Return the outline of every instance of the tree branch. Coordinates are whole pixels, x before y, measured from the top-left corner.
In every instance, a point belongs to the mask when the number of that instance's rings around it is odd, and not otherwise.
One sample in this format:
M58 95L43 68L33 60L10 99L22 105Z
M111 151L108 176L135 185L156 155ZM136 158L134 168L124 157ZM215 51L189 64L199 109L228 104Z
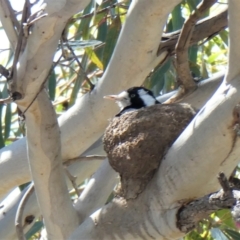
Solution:
M19 209L19 205L29 187L25 189L21 192L18 186L12 191L10 192L6 198L2 201L1 200L0 213L0 239L17 239L16 230L14 223L16 218L16 214ZM40 213L35 193L32 193L27 201L27 204L25 205L22 217L22 224L24 229L24 233L26 233L32 227L34 222L33 219L37 219L40 215ZM32 218L32 221L28 221L31 220Z
M192 36L190 42L190 46L197 44L198 44L199 41L202 41L207 38L208 39L215 35L222 30L228 26L228 23L227 18L228 14L227 5L225 9L224 9L216 15L210 16L201 20L197 22L195 27L193 30ZM172 54L176 53L175 52L175 47L180 35L180 30L171 33L163 34L163 39L160 44L158 50L157 55L160 55L163 51L168 51Z
M98 160L102 161L106 159L106 156L94 155L91 155L87 156L82 156L75 158L67 160L64 164L64 165L68 166L77 161L93 161Z
M176 45L176 62L177 80L180 88L178 92L178 95L171 99L172 102L177 101L177 100L182 98L184 95L188 94L196 89L197 85L193 80L193 78L191 74L188 59L188 50L192 36L195 26L196 23L204 12L212 6L216 1L217 0L203 0L197 7L196 9L185 22L181 31L178 41Z
M43 90L38 95L35 101L26 113L27 136L28 154L29 162L35 189L38 200L43 217L48 236L48 238L59 239L66 239L78 225L78 217L76 212L73 207L69 196L62 165L61 152L60 133L55 112L51 103L48 98L47 93ZM68 222L67 228L64 223Z
M73 57L77 63L79 67L79 71L80 69L90 87L91 92L93 90L95 85L94 85L88 77L86 72L85 71L85 70L82 65L75 53L71 46L69 45L68 40L64 37L62 35L63 40L67 47L70 51L73 56Z
M195 228L197 223L204 218L208 216L213 212L217 210L224 209L228 209L234 207L240 198L240 191L235 190L233 191L230 187L227 179L225 175L221 173L218 177L220 185L224 188L216 193L209 194L199 199L190 202L185 205L179 210L177 218L177 226L182 232L186 233Z
M24 226L22 224L23 212L28 200L33 192L34 190L34 186L35 185L31 184L26 192L23 197L20 203L16 214L15 223L16 229L18 240L25 240L24 230L23 232Z
M2 183L0 187L0 194L6 193L7 191L15 186L31 181L29 169L26 152L26 140L27 139L23 138L0 150L1 161L0 164L0 174ZM70 145L72 149L75 145L76 148L80 146L80 144L84 144L87 142L82 141L78 134L74 134L79 126L79 119L80 113L75 115L71 108L60 117L60 124L62 136L62 147L63 161L67 163L68 161L66 157L69 153L68 153ZM216 90L216 89L220 84L223 78L223 74L217 74L211 78L200 82L197 90L190 95L186 97L183 101L192 104L196 109L200 109ZM78 171L78 180L81 181L93 174L100 165L102 161L96 160L98 161L80 161L78 164L78 169L75 164L69 166L75 170L76 168ZM94 155L99 154L104 155L101 141L98 141L98 145L94 144L90 147L91 151L83 154L84 155ZM161 102L165 101L169 96L171 94L166 94L167 96L164 95L160 97ZM66 119L66 122L62 122L61 119ZM86 143L85 148L89 147ZM63 123L66 124L63 129ZM102 128L102 133L104 130ZM72 141L68 138L70 137ZM88 136L84 136L85 138ZM97 140L95 138L93 140Z
M10 4L9 1L10 0L1 0L0 3L0 19L3 27L6 33L11 44L12 51L13 50L15 50L15 48L17 45L17 33L15 29L15 26L18 30L19 29L19 25L18 21L17 21Z
M91 131L86 134L88 135L82 135L85 131L79 126L79 122L85 115L87 120L89 118L81 111L88 112L83 103L85 98L84 98L72 108L60 117L59 123L61 127L62 136L63 158L65 160L77 157L99 138L103 131L107 123L105 122L112 114L112 117L117 110L114 104L108 105L107 108L109 111L104 119L98 117L99 122L104 121L104 123L101 127L97 126L95 121L92 122L91 127ZM28 167L26 153L25 139L22 139L2 149L1 150L1 161L0 174L2 182L0 192L2 194L17 185L30 181L30 177ZM210 17L200 21L197 25L193 35L192 41L199 41L213 33L222 29L227 25L227 11L225 11L216 16ZM198 109L202 107L206 100L215 90L219 83L219 81L211 81L211 79L200 83L203 86L197 88L199 89L192 94L185 99ZM90 175L96 170L100 163L95 161L93 163L84 161L80 163L83 169L88 169L85 171L81 171L80 179L84 179ZM142 84L138 83L133 79L137 76L133 74L131 78L133 82L124 83L124 85L115 85L110 88L117 88L116 90L112 90L107 93L117 92L132 85ZM168 44L163 46L162 50L166 51L169 48L173 50L176 43L178 35L177 37L167 41ZM102 93L96 103L96 110L98 107L97 103L102 104L100 105L107 104L100 97L106 94ZM105 78L110 81L112 80L112 76L116 75L114 71L108 73ZM49 54L53 49L46 46L39 48L46 50L46 58ZM38 65L39 66L46 62L40 53L38 56L40 57ZM116 67L113 66L113 69L118 69L118 64L116 60ZM123 63L127 65L128 57ZM70 148L66 146L71 146L72 151L68 152ZM209 32L207 27L207 25L211 26ZM117 81L123 83L120 77ZM81 140L80 135L87 141ZM103 89L108 89L108 87L104 85ZM89 122L85 120L83 126ZM125 72L127 68L124 69L123 72ZM80 145L82 149L78 149ZM214 29L216 25L218 28ZM52 46L50 40L49 44ZM126 50L128 53L130 50ZM17 166L16 168L11 166Z
M236 0L233 0L228 2L229 10L228 8L229 15L228 20L229 24L229 54L228 69L226 79L227 83L234 79L239 75L239 71L238 62L240 58L240 52L235 50L240 48L240 35L239 28L238 24L235 24L240 22L240 18L239 14L240 8L240 2Z
M21 24L18 36L18 39L14 55L13 63L10 75L10 77L8 80L9 85L8 87L10 92L10 96L12 97L14 101L22 98L22 96L19 92L15 90L15 86L17 83L17 77L18 79L17 72L17 63L19 62L19 58L26 45L27 41L27 36L24 35L24 24L27 20L30 15L31 10L30 8L30 4L28 0L26 0L24 6L22 15Z
M64 166L64 168L66 175L72 184L73 188L74 189L76 194L77 194L78 198L80 195L80 193L77 185L76 182L77 177L72 175L71 174L68 170L66 166Z
M101 165L98 170L92 177L85 188L81 195L75 204L75 208L79 212L80 222L81 224L84 220L98 209L102 207L106 203L109 196L113 190L114 186L117 184L118 180L118 176L117 172L115 172L109 164L108 159L106 159Z

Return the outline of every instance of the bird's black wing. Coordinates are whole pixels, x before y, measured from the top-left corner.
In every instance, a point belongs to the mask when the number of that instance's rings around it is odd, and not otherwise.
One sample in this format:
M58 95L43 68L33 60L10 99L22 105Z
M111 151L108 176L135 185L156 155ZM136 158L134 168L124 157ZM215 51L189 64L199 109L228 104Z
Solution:
M114 116L117 117L118 117L122 115L124 113L129 111L127 110L135 110L140 108L133 108L132 106L128 106L124 108L116 115Z

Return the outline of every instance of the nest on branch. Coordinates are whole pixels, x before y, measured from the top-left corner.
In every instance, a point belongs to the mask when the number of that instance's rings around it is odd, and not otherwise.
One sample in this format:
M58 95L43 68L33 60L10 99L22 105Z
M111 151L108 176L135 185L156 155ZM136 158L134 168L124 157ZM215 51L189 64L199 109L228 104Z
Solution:
M103 138L104 148L108 156L109 162L113 169L119 173L121 180L121 184L117 192L118 195L127 199L136 198L145 188L147 184L151 179L158 168L164 155L173 143L193 118L195 114L194 109L188 104L174 104L168 105L163 104L154 106L123 114L122 116L113 118L106 130Z

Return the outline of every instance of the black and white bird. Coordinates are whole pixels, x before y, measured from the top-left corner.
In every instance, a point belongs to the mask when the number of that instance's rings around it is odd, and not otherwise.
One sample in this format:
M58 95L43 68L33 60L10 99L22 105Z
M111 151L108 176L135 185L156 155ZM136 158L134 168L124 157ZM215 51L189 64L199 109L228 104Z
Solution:
M134 110L150 106L161 103L154 97L153 92L143 87L132 87L125 91L124 91L117 95L108 95L103 97L106 99L115 100L119 106L121 110L116 116L117 117L122 115L123 113Z

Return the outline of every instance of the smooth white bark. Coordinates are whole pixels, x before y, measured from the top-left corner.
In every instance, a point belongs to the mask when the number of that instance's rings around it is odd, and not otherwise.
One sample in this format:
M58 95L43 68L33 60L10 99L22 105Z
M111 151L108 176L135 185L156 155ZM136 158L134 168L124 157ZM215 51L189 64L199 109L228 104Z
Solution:
M0 209L0 239L15 239L17 238L16 234L16 230L14 224L17 209L20 201L25 191L21 193L18 187L11 191L7 196L0 204L2 206ZM82 183L86 178L93 174L93 171L91 174L91 169L86 168L82 168L82 162L75 162L67 168L72 176L77 176L76 183L78 185ZM27 216L31 215L37 217L41 216L40 212L35 192L34 192L30 198L29 198L24 210L23 219ZM72 184L69 180L67 176L65 176L67 184L69 190L73 188ZM102 161L96 160L98 161L91 161L93 166L97 164ZM29 227L25 228L24 229L25 234L29 228ZM97 185L98 183L97 181L93 186ZM104 186L101 190L105 191ZM106 186L110 186L107 183Z
M172 146L163 160L157 173L146 189L144 193L134 202L132 207L126 211L123 207L118 210L114 210L117 206L114 204L110 205L93 214L90 218L77 229L71 237L71 239L101 239L97 237L104 233L104 239L111 239L112 234L107 231L106 222L114 223L111 227L116 238L129 239L133 239L124 221L122 221L121 230L117 231L114 217L114 212L121 219L126 219L126 217L134 213L136 218L132 217L132 222L136 227L134 239L141 239L147 235L157 239L179 239L183 234L176 228L176 216L177 210L184 202L204 195L211 192L216 191L220 187L216 176L221 171L229 175L239 161L240 149L239 137L234 135L233 124L233 109L239 103L240 81L239 67L237 65L240 59L239 51L235 51L239 48L240 41L236 40L240 37L238 25L236 23L240 22L239 15L240 1L229 1L229 9L230 19L233 17L230 27L230 39L233 38L231 49L229 56L229 64L228 73L226 78L217 91L200 111ZM142 221L137 220L139 215L135 210L137 207L144 217ZM233 25L233 18L235 22Z
M133 1L132 10L128 13L129 19L123 28L111 61L103 77L95 88L93 92L84 96L69 110L67 114L60 117L59 122L61 129L61 138L63 147L62 152L62 156L63 160L70 159L78 156L96 141L102 134L108 123L108 119L113 116L118 110L116 106L108 101L103 100L103 96L111 93L115 93L134 85L140 85L149 72L154 68L154 66L164 58L167 52L163 53L160 57L156 57L156 53L163 27L168 13L178 1L175 0L170 3L154 1L149 2L143 1ZM46 22L48 18L42 19L38 22L38 33L34 33L30 36L31 42L28 47L29 56L25 57L28 63L26 72L24 66L19 70L24 76L24 81L29 82L26 92L28 96L25 101L32 99L36 90L46 74L44 69L48 69L51 64L51 57L56 48L57 41L61 31L60 25L65 21L57 18L60 14L64 16L66 8L64 10L51 15L53 23ZM0 186L0 193L4 193L8 189L22 182L26 182L29 178L26 161L26 156L23 149L18 149L18 143L14 143L14 153L12 147L2 150L2 152L9 151L7 158L0 159L6 168L4 171L11 172L10 165L21 166L20 175L17 174L18 182L5 175L4 186ZM52 10L51 4L55 4L49 1L48 6ZM150 37L142 39L143 34ZM43 29L47 29L47 32L42 33ZM27 103L22 102L22 105L27 105ZM50 14L51 10L46 10ZM10 160L10 155L14 156ZM136 25L137 20L140 24ZM20 145L25 146L22 142ZM37 65L37 69L33 68ZM148 21L143 20L148 18ZM128 42L129 36L131 38ZM140 10L145 9L145 11Z
M159 26L163 26L167 15L178 1L142 1L133 1L125 26L124 26L112 59L102 79L91 94L84 96L68 113L68 119L64 115L60 120L60 125L62 125L62 137L64 145L62 155L64 159L72 158L77 156L88 148L102 133L107 124L107 118L112 117L117 110L112 103L104 102L101 97L106 94L118 92L123 89L127 88L131 85L139 85L148 73L164 55L157 59L156 52L161 34L162 30ZM45 60L40 53L40 57L28 65L28 77L27 82L31 82L26 90L27 96L26 103L33 95L34 89L35 91L47 72L40 72L46 65L39 64L40 68L34 74L34 63L39 63ZM162 216L169 215L169 220L164 219L159 221L159 215L156 216L160 204L155 204L155 216L152 208L150 215L154 216L153 221L157 221L164 224L158 227L161 229L165 227L164 234L171 231L168 229L174 228L173 222L175 210L166 213L162 212ZM94 227L84 223L81 227L81 235L90 237L94 235L100 236ZM30 81L35 75L39 77L39 83ZM86 235L87 229L93 230L92 235L89 233ZM56 43L50 43L49 47L54 47ZM166 226L166 221L171 226L168 228ZM86 231L84 231L83 226L87 226ZM145 231L140 226L140 232ZM142 36L149 36L144 40ZM141 217L140 220L144 217L139 212ZM159 190L155 188L152 192ZM97 213L93 216L97 218ZM120 213L124 211L120 209ZM179 234L175 228L177 235ZM80 126L75 128L73 126ZM128 209L130 214L131 210Z
M74 205L77 210L79 213L80 219L80 223L84 221L86 217L90 216L90 215L105 204L114 187L118 181L118 176L117 172L115 172L109 164L107 158L102 164L96 173L92 176L84 190L78 200Z
M0 170L0 175L4 179L3 183L10 180L15 177L13 180L23 183L22 180L25 179L30 180L29 171L26 166L22 165L18 165L18 169L15 168L16 164L21 163L25 163L22 156L26 155L25 148L25 139L22 139L5 148L11 148L15 150L8 151L4 151L2 155L6 160L6 162L2 163ZM211 78L200 83L198 89L193 93L183 100L183 102L193 103L193 106L198 109L202 107L205 102L220 83L224 75L220 73L221 74L217 74ZM98 167L100 166L101 162L97 160L98 161L84 162L77 162L69 166L69 170L72 175L77 177L76 183L79 184L95 172ZM11 234L14 236L15 232L15 228L11 226L11 222L14 222L14 214L11 218L3 218L0 222L0 235L3 239L8 237L4 234ZM101 138L89 148L83 155L102 155L104 154ZM94 181L90 181L86 189L90 189L90 193L94 193L95 189L95 183L97 187L98 185L98 184L102 185L102 183L98 181L92 182ZM111 178L108 174L103 174L98 176L101 177L103 181L108 181L108 183L114 182L115 177ZM88 198L84 197L86 204L86 209L82 206L85 204L80 204L75 208L80 212L77 208L82 208L82 213L89 211L88 202ZM175 93L173 92L163 95L158 98L161 102L165 101ZM30 206L34 205L37 212L38 207L36 202L36 198L28 200L30 201ZM32 214L32 210L27 205L26 210L26 215ZM108 167L107 165L105 169L102 166L102 171L107 171ZM68 187L71 188L71 184L67 179ZM6 228L6 224L10 224L11 227ZM91 194L89 194L91 200L93 199ZM91 207L98 203L92 203ZM9 228L8 232L4 231ZM17 162L13 162L15 158ZM15 211L17 206L14 206ZM13 177L9 178L9 175ZM96 189L102 189L98 187ZM105 196L102 193L101 196ZM14 165L9 165L12 163ZM93 189L90 187L93 186ZM73 125L73 129L75 128Z
M46 10L48 14L47 18L38 20L34 25L29 36L24 36L27 42L24 46L23 52L20 56L17 71L14 71L11 89L12 93L17 92L23 97L16 102L18 106L26 116L27 140L27 154L31 173L35 188L36 194L43 218L49 239L66 239L78 224L78 217L77 213L73 207L68 192L62 165L60 133L55 111L49 98L45 90L41 90L48 76L51 65L52 59L62 32L69 18L75 13L83 9L89 1L85 0L79 1L70 0L66 1L46 1L47 5Z
M90 1L88 0L72 0L58 1L48 0L45 1L46 5L45 12L49 15L35 22L35 23L31 30L31 34L27 38L27 43L23 53L20 57L19 62L19 66L17 70L17 80L15 84L14 90L22 94L24 98L16 103L21 103L22 110L26 109L29 104L40 90L48 75L52 65L52 60L62 33L69 18L74 14L84 9Z
M230 0L232 1L228 1L228 14L229 12L228 19L229 33L231 37L229 39L229 52L228 69L227 74L226 81L230 81L238 76L240 72L239 65L238 63L240 58L240 50L239 52L240 46L240 39L239 28L238 24L240 21L240 17L239 13L240 9L240 5L238 0Z
M27 189L21 192L19 188L15 188L1 203L0 214L0 239L17 239L16 235L15 220L16 213L19 203L21 200ZM39 216L39 208L38 208L36 199L35 195L31 195L27 203L27 212L25 208L22 218L24 220L26 216L30 216L31 215L35 216ZM29 225L28 225L24 228L25 232L29 230L32 225L33 224Z
M232 115L233 107L239 102L240 80L240 76L232 80L230 84L222 83L218 90L197 115L172 146L163 160L159 170L142 195L133 203L126 203L127 209L119 204L111 204L107 206L95 213L82 224L74 233L70 238L73 239L101 239L97 236L104 236L104 239L112 239L111 233L106 230L106 223L110 221L112 232L117 236L122 236L126 239L140 239L149 234L157 239L176 239L184 235L176 228L176 213L183 201L196 198L217 190L220 187L216 176L221 171L229 175L239 161L240 149L240 143L237 137L233 150L233 130L231 126L233 117ZM140 226L133 237L130 230L129 223L126 218L131 216L131 221L134 226ZM119 223L115 219L116 214L121 220L121 230L116 228ZM139 220L140 216L144 216Z
M8 38L11 45L11 47L14 51L17 44L17 33L15 29L11 18L10 9L9 10L8 5L6 2L9 0L0 0L0 20L3 28Z
M27 138L27 149L31 173L38 202L44 219L44 223L48 234L48 239L66 239L76 226L78 226L78 218L77 213L73 207L72 202L69 196L63 170L61 152L60 133L54 109L51 102L49 100L46 91L41 91L38 96L29 109L26 114Z

